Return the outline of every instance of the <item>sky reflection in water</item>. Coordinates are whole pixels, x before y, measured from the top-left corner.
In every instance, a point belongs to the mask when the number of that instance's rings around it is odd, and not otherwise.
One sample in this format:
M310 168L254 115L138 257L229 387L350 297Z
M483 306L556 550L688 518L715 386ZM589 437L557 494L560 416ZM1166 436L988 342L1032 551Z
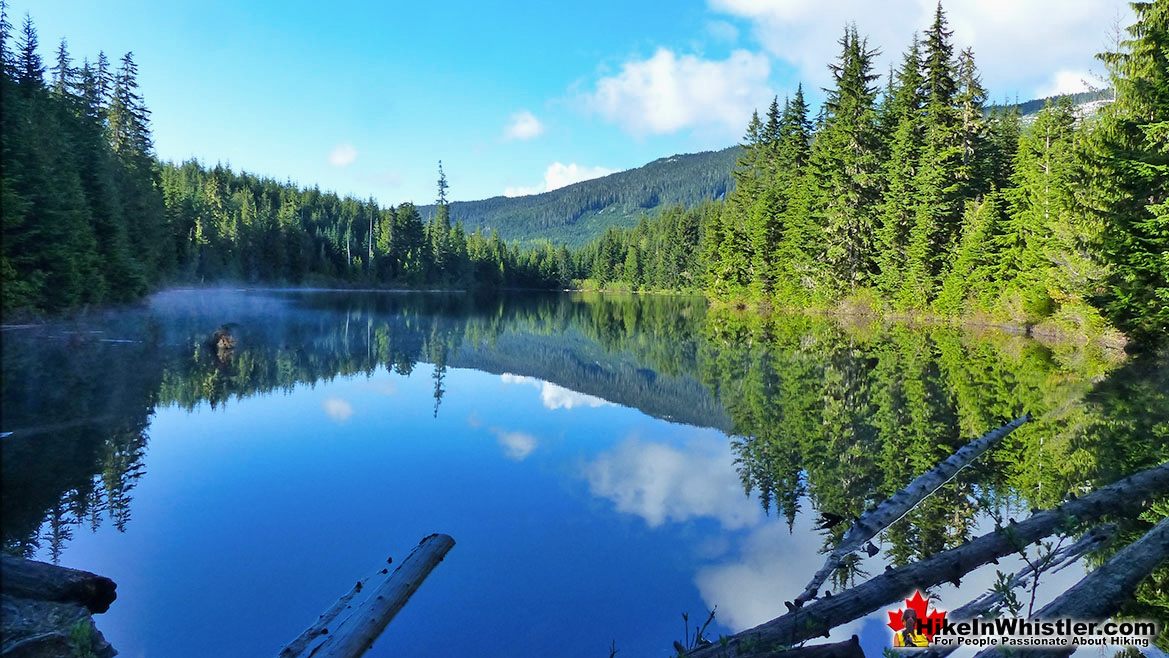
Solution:
M334 359L374 352L385 341L416 342L422 357L412 367L340 366L310 381L206 401L156 407L123 533L110 523L74 532L61 553L61 563L111 576L119 585L119 601L97 623L123 656L272 656L358 579L378 569L388 554L400 560L419 539L435 531L453 535L457 545L377 643L370 656L521 655L604 656L613 640L623 656L664 656L682 635L682 611L699 620L717 604L717 622L709 637L750 627L780 614L823 560L809 500L791 522L773 509L768 516L756 494L746 494L731 439L722 430L663 420L677 417L727 427L693 366L670 373L650 368L625 350L599 346L583 320L548 331L545 310L504 321L504 329L480 341L460 314L414 308L415 302L356 314L327 301L257 295L241 318L280 318L286 325L260 356L291 369L308 349ZM184 372L190 342L216 313L202 309L159 338L170 369L188 374L164 379L163 388L182 400L182 385L203 376L234 377L249 367L244 353L226 369L220 364ZM680 329L681 337L652 337L659 309L634 301L638 322L613 341L657 341L692 356L698 350L693 329ZM859 632L869 655L878 655L889 639L882 611L834 632L839 640ZM944 608L968 601L993 583L993 567L966 578L960 592L940 588ZM1041 601L1078 579L1083 569L1071 568L1045 580ZM446 325L467 339L441 354L431 348ZM23 410L16 391L5 389L6 410ZM596 318L598 309L576 300L571 312ZM885 568L884 554L862 565L872 575ZM182 315L164 301L154 307L170 320ZM52 548L43 540L33 555L48 560ZM21 502L6 488L6 508ZM19 372L18 362L5 360L6 372ZM388 316L385 335L375 329Z

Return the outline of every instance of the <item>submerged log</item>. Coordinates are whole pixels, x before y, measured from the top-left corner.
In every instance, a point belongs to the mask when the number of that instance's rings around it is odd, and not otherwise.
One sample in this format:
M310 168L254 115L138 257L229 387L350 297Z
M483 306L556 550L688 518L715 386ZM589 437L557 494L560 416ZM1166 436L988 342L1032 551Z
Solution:
M1064 618L1097 620L1106 618L1116 613L1124 602L1130 599L1139 583L1155 569L1169 559L1169 518L1165 518L1138 540L1121 550L1102 566L1090 573L1050 603L1035 613L1034 618L1039 620ZM1009 649L1005 652L997 648L979 652L974 658L1004 658L1008 652L1012 658L1038 657L1051 658L1070 655L1078 647L1070 646L1039 650Z
M0 561L0 591L7 595L20 598L62 603L73 603L87 608L90 613L105 613L116 598L116 584L111 579L88 572L10 556L1 556Z
M391 574L386 567L374 576L359 582L324 613L320 619L278 653L280 658L355 658L364 654L430 573L453 547L455 541L447 534L434 534L423 539Z
M862 548L872 538L907 514L922 501L950 481L962 470L1016 429L1031 419L1029 413L1024 415L971 441L933 468L919 476L898 492L858 518L827 558L823 566L815 574L804 590L791 604L797 608L815 598L819 589L832 573L841 566L847 556Z
M833 628L896 602L910 592L953 581L995 559L1009 555L1060 530L1072 530L1075 525L1095 520L1107 514L1135 513L1145 508L1154 497L1169 493L1169 461L1159 466L1140 472L1049 510L1037 512L1029 518L974 539L959 547L938 553L928 558L881 574L858 586L838 595L818 600L758 626L731 636L728 648L733 650L744 642L770 642L791 645L826 634ZM723 647L716 645L692 651L689 656L722 656Z

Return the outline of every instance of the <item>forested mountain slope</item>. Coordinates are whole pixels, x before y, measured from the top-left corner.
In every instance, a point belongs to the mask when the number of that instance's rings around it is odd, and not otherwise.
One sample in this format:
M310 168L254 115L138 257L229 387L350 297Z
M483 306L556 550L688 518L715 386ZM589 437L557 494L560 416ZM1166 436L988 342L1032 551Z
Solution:
M669 205L693 206L705 200L723 198L731 185L731 173L740 154L740 147L735 146L721 150L664 157L637 168L578 183L544 193L517 197L494 197L477 201L451 202L451 218L461 222L468 233L477 229L496 230L504 240L527 240L546 239L555 244L578 245L599 235L612 226L632 226L638 217ZM424 219L435 215L435 205L419 207Z

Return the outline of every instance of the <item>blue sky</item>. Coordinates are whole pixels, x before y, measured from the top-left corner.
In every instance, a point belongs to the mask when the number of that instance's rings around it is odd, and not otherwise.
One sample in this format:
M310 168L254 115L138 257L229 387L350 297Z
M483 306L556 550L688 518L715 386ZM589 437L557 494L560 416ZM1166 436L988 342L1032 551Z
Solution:
M164 159L230 163L235 168L390 203L433 201L437 161L444 161L454 200L536 192L676 153L721 148L737 141L752 108L790 93L802 79L818 101L842 25L851 20L885 52L880 71L905 48L913 32L928 25L933 0L839 0L681 0L666 3L594 2L312 2L263 0L248 2L13 0L9 9L14 25L31 12L47 59L62 36L77 59L105 50L113 60L129 49L136 53L142 89L151 111L157 152ZM1028 98L1100 84L1102 69L1091 56L1110 45L1110 25L1126 22L1130 14L1121 0L950 0L946 5L959 46L972 46L993 99Z

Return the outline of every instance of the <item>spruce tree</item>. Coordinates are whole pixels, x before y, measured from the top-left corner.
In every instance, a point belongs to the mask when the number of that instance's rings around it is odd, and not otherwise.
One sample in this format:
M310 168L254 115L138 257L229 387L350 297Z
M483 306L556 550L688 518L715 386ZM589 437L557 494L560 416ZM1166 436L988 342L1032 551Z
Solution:
M710 237L715 240L714 250L717 254L711 274L711 292L717 297L728 297L742 294L750 281L750 269L752 261L751 240L748 225L752 209L765 183L765 144L763 140L764 126L757 111L752 114L742 146L743 151L733 175L736 184L723 207L722 216L717 224L718 232Z
M811 164L817 182L814 211L822 222L826 242L825 257L837 287L845 293L868 283L875 270L873 240L876 210L879 199L880 149L875 107L876 89L872 83L879 77L872 73L872 60L876 53L857 34L855 27L849 26L840 41L842 51L837 62L831 66L835 85L829 90L825 106L825 121L813 144Z
M952 102L957 89L951 36L940 2L933 23L926 33L924 62L924 138L914 182L915 205L913 223L906 248L906 264L898 300L898 306L923 309L934 296L939 277L961 227L961 188L956 175L961 163L962 149L958 128L958 114Z
M8 19L8 6L6 0L0 0L0 74L11 81L15 79L16 61L11 47L12 33L12 26Z
M28 95L43 87L45 69L38 48L38 40L36 30L30 15L26 14L23 24L21 37L17 44L19 51L17 58L17 82Z
M889 109L896 122L892 135L888 158L883 167L883 195L879 211L877 242L878 287L888 297L899 291L903 283L903 271L910 231L914 220L916 203L914 186L924 132L922 109L923 99L920 50L916 34L898 70Z
M1111 320L1139 341L1153 344L1166 342L1169 324L1169 146L1169 26L1169 2L1161 1L1131 3L1137 19L1118 51L1100 55L1109 70L1116 97L1092 128L1084 150L1081 204L1103 227L1102 251L1111 269L1107 290L1099 294L1099 303Z
M56 61L51 70L52 74L52 91L62 97L74 93L77 85L75 78L77 71L73 66L68 51L66 39L62 38L59 43L56 55Z
M972 49L967 48L961 52L958 59L957 74L958 89L955 99L958 123L957 130L960 150L959 168L954 172L958 189L957 194L962 201L975 199L988 192L987 159L988 155L987 142L989 137L985 111L986 91L982 84L976 68Z

